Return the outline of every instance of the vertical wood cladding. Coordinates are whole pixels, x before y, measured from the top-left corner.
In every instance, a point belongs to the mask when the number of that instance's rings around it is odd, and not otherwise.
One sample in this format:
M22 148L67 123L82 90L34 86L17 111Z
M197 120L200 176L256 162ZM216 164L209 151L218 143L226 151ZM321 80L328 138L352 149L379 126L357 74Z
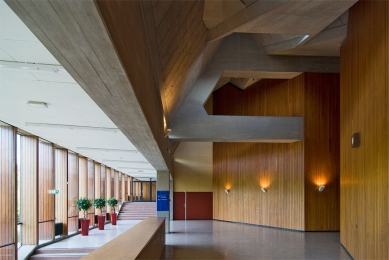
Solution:
M256 84L245 91L240 90L230 85L215 92L213 96L213 110L215 115L278 116L304 116L305 132L304 141L287 144L249 143L214 143L214 218L224 220L301 230L339 230L339 185L335 185L339 178L339 138L339 104L339 97L328 98L332 96L339 96L339 76L335 74L328 74L306 73L289 80L264 80ZM315 182L317 177L326 178L331 181L327 190L319 195ZM266 194L261 191L261 187L267 189ZM229 189L230 193L226 194L224 189ZM318 167L317 164L326 166Z
M59 189L59 194L55 195L55 214L56 222L63 222L63 234L66 235L68 234L68 204L67 175L68 163L67 165L68 159L68 151L65 149L55 149L55 189Z
M38 179L38 188L39 192L38 199L39 227L39 240L52 240L54 237L54 209L55 211L54 205L55 195L48 193L49 190L53 190L55 186L54 179L54 149L52 144L40 141L39 144L39 156Z
M23 223L22 228L22 240L24 245L38 245L38 141L36 137L20 136L20 163L21 203L21 222Z
M13 127L0 124L0 187L1 185L0 194L0 209L1 207L0 216L0 247L3 246L14 243L15 244L8 247L0 248L0 255L9 256L9 260L15 258L16 249L15 218L16 214L15 197L16 186L15 179L15 142L14 129Z
M305 231L326 230L339 230L340 198L339 194L340 190L340 151L339 144L340 140L339 125L339 96L340 92L339 88L340 80L339 74L321 74L305 73L304 124L304 162L305 184ZM318 189L323 184L326 189L322 192L318 192Z
M340 138L341 160L340 166L341 176L341 216L340 220L341 234L341 242L354 259L389 259L389 201L388 187L389 157L389 104L389 1L359 1L350 10L347 37L341 48L341 90L340 94L341 113ZM359 148L351 148L351 134L361 132L361 144Z

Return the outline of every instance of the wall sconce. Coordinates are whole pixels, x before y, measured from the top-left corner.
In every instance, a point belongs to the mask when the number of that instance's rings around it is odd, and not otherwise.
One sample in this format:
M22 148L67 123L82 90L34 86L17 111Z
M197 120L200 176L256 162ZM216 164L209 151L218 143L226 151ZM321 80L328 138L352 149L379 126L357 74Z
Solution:
M231 190L226 189L225 188L225 191L228 195L230 191Z
M262 187L262 189L261 187L262 192L266 193L268 191L266 189Z
M164 133L165 134L165 138L166 137L173 131L170 129L166 129Z
M324 190L325 186L320 186L318 190L320 192L322 192Z

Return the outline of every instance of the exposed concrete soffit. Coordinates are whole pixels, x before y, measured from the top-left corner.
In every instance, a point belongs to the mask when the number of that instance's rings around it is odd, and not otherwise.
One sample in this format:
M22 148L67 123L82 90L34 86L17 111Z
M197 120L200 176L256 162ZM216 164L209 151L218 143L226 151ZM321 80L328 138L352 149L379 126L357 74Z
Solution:
M186 101L179 111L177 116L171 124L172 133L168 136L171 139L182 141L217 141L290 142L302 140L303 136L303 119L300 117L270 117L208 116L203 106L213 90L225 70L246 71L281 72L326 72L339 73L339 58L333 57L302 57L280 56L269 56L260 51L254 39L249 34L234 34L226 37L206 69L201 75L192 89Z
M168 170L167 165L138 102L118 56L93 0L73 1L23 1L5 0L11 8L85 91L117 126L132 143L145 157L156 170Z
M272 1L266 0L259 0L227 17L220 23L209 29L208 41L213 41L222 38L235 32L274 34L285 35L307 35L314 36L338 19L343 20L347 17L346 11L359 0L334 0L330 1L324 0L317 0L313 1L307 0L276 0Z
M301 47L305 47L312 46L318 44L334 41L342 42L346 38L347 30L347 25L342 25L337 27L324 30L312 37L310 37L309 41L304 41L308 36L303 36L271 45L265 46L262 48L268 55L277 54L280 52L297 48Z

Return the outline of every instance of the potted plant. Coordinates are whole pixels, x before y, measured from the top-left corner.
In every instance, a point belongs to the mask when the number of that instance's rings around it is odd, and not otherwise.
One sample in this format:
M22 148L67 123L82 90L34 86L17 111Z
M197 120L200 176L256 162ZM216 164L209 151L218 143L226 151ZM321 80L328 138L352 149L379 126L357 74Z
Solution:
M107 202L108 204L111 208L111 223L112 225L116 225L116 217L117 215L115 211L115 207L118 203L118 200L113 197L109 199L108 200Z
M95 208L100 210L100 215L98 217L98 229L100 230L104 230L105 218L106 217L102 214L103 212L103 208L106 207L106 203L107 203L105 199L103 198L98 198L94 200L94 206Z
M92 203L90 199L86 198L79 198L76 202L76 203L78 210L79 211L83 211L84 218L82 219L80 219L81 227L81 232L82 236L87 236L89 231L89 229L90 219L87 219L86 216L86 212L92 207Z

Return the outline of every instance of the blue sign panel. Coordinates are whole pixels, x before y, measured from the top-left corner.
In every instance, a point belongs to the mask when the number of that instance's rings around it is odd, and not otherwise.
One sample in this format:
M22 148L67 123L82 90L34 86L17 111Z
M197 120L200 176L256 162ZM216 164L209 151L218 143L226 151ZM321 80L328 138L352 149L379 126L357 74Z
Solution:
M169 191L157 191L157 211L169 211Z

